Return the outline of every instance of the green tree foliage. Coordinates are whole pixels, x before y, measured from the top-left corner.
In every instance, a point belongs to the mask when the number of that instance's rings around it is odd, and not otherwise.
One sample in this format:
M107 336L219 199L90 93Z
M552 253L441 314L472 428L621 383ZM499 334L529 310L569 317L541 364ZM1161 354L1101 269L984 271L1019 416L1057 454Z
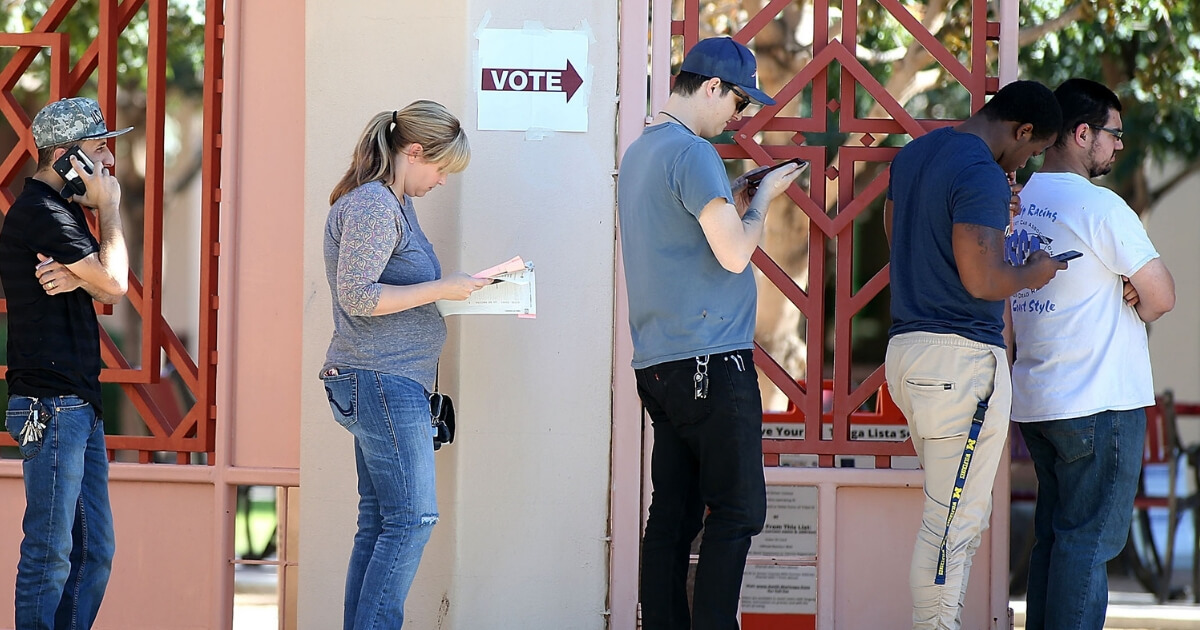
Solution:
M199 94L202 88L204 49L205 0L169 0L167 4L167 81L173 91ZM147 51L150 40L150 28L148 10L142 6L119 37L117 66L120 86L124 90L144 91L147 84ZM78 61L99 34L100 9L98 0L76 0L56 31L70 35L70 57L72 65ZM55 0L0 0L0 19L7 32L32 32L54 4ZM48 58L40 54L20 84L25 91L48 93ZM12 49L0 49L0 64L7 62L16 52Z
M1059 0L1030 0L1022 3L1022 29L1033 29L1071 11L1077 18L1022 45L1020 58L1023 75L1054 86L1071 77L1087 77L1112 87L1121 96L1125 134L1124 149L1109 182L1139 213L1150 209L1159 198L1186 175L1200 170L1200 3L1195 0L1089 0L1066 2ZM1169 162L1183 162L1183 169L1154 189L1148 186L1145 169Z
M1145 212L1184 177L1200 170L1200 0L1021 0L1018 64L1021 78L1037 80L1053 87L1070 77L1087 77L1112 87L1122 99L1124 126L1128 132L1123 153L1107 184L1121 193L1138 213ZM888 11L874 0L857 1L859 26L857 58L911 112L922 118L965 118L971 112L968 93ZM964 66L970 63L972 3L964 0L910 0L904 4ZM754 3L719 2L709 16L721 16L725 32L735 32L754 13L724 5L748 6ZM885 116L865 90L858 90L856 107L860 115ZM1151 189L1145 172L1166 166L1173 176ZM801 14L811 13L811 0L796 0L787 10ZM842 143L845 134L809 138L810 144ZM840 11L830 7L831 28L840 30ZM802 26L786 39L805 40ZM908 137L884 139L887 145L903 144ZM989 59L992 74L997 71L994 48ZM802 57L812 53L801 48L794 53ZM777 20L787 25L787 11Z

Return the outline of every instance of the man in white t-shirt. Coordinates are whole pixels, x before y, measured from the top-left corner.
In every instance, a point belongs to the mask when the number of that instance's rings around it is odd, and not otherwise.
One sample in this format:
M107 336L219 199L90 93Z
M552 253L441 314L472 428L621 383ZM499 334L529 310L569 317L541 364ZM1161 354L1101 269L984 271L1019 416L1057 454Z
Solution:
M1035 515L1035 545L1030 558L1026 628L1102 628L1107 606L1106 563L1120 552L1126 541L1141 464L1146 421L1144 408L1155 403L1145 325L1174 308L1174 282L1138 217L1118 195L1089 181L1109 172L1122 145L1121 105L1116 95L1105 86L1085 79L1070 79L1054 91L1063 113L1064 126L1055 145L1047 151L1044 165L1021 190L1021 208L1006 243L1008 262L1019 265L1030 252L1040 249L1058 257L1072 251L1082 254L1041 289L1021 291L1009 300L1014 352L1012 418L1018 424L1033 460L1039 484Z

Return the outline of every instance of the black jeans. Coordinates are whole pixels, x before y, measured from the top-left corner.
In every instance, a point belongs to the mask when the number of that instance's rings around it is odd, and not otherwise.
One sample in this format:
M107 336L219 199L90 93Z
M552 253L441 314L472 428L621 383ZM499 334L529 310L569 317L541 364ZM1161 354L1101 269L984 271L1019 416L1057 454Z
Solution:
M696 359L674 361L636 370L637 390L653 424L654 438L651 471L653 492L642 548L640 595L644 630L736 630L740 589L751 538L762 529L766 511L761 439L762 403L750 350L710 355L707 398L695 398ZM704 526L694 587L694 611L688 609L686 585L691 544Z

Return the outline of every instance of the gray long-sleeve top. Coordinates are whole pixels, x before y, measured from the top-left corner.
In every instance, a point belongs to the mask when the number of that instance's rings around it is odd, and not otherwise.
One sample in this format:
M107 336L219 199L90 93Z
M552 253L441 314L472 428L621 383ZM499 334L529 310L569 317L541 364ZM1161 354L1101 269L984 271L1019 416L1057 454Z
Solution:
M434 303L386 315L371 316L379 301L383 285L405 286L436 280L441 277L441 267L432 246L418 224L411 198L404 196L403 204L382 182L371 182L358 187L338 199L330 209L324 237L324 256L327 278L333 298L334 332L322 371L332 368L356 368L388 373L410 378L432 392L439 356L446 337L446 326Z

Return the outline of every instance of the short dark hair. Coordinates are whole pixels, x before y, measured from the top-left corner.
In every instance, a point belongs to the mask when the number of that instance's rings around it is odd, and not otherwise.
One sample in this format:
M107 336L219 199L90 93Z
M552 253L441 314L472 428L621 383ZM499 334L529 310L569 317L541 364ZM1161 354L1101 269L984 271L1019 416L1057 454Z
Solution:
M995 94L979 111L987 120L1015 122L1019 124L1033 124L1033 138L1044 139L1058 133L1062 126L1062 112L1053 94L1047 86L1035 81L1015 81L1006 85Z
M1071 78L1064 82L1054 91L1054 95L1061 109L1063 117L1063 126L1055 146L1065 146L1066 138L1073 135L1081 123L1096 127L1105 127L1111 110L1122 111L1120 100L1114 92L1103 84L1085 78Z
M69 144L57 145L38 149L38 154L37 170L41 170L50 167L55 159L53 155L56 150L61 148L64 149L70 148L74 143Z
M679 94L683 96L689 96L696 92L703 84L713 78L685 71L680 71L675 77L670 92L672 94ZM726 81L722 80L720 87L722 91L722 96L730 91L730 86Z

